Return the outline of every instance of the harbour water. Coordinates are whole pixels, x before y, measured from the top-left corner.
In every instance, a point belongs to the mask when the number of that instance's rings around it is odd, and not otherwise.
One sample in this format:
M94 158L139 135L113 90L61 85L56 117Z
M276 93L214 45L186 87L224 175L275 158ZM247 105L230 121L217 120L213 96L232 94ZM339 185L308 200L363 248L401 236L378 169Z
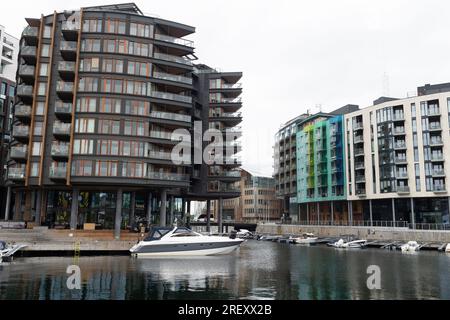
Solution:
M13 262L0 264L0 299L120 299L324 299L450 299L450 255L436 252L421 252L409 254L377 249L345 250L319 246L309 247L249 240L240 249L231 255L206 257L136 259L128 256L70 257L48 257L16 258ZM66 272L67 266L77 264L81 271L81 289L68 290L66 283L69 276ZM381 289L369 290L367 286L367 268L371 265L377 265L381 272Z

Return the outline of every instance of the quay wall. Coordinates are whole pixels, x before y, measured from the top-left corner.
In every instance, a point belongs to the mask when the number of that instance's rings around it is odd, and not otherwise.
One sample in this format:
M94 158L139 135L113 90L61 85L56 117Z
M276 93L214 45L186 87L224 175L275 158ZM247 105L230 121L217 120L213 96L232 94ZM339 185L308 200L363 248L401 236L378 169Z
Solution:
M413 240L423 242L446 242L450 243L450 231L434 230L416 230L405 228L379 227L367 227L345 226L309 226L297 225L275 224L258 224L257 229L257 233L262 234L285 235L293 234L298 235L308 232L308 233L312 233L319 237L338 237L344 235L354 235L361 239L374 240L412 241Z

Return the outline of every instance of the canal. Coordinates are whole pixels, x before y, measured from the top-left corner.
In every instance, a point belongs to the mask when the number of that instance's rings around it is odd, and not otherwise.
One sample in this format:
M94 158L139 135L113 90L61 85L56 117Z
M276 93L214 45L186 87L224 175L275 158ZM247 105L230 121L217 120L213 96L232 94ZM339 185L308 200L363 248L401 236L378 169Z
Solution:
M379 249L361 249L347 250L318 246L307 247L249 240L240 249L231 255L206 257L137 259L126 256L73 257L44 257L16 258L13 262L0 264L0 299L186 299L450 299L450 255L436 252L422 252L410 254ZM81 269L81 289L68 290L66 283L69 276L65 268L76 263ZM381 289L369 290L367 286L367 268L371 265L379 266L381 273Z

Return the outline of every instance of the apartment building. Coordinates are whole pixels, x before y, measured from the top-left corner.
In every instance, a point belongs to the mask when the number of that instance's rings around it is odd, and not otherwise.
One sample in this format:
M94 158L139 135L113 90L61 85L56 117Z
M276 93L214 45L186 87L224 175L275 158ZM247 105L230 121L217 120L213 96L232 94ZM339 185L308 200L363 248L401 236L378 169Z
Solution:
M24 30L21 37L13 129L8 166L9 185L14 193L6 218L63 228L82 228L86 222L101 228L114 229L119 237L120 230L132 227L138 223L167 225L175 222L176 208L181 207L181 215L188 211L190 200L222 199L237 197L240 191L230 186L231 182L239 179L232 171L241 165L237 157L240 131L235 127L242 120L240 114L235 114L242 106L239 96L243 89L236 84L243 74L239 72L221 73L204 65L194 64L195 59L193 42L185 38L195 32L195 28L184 24L144 15L134 3L83 8L78 11L57 12L38 18L27 18L28 27ZM201 154L208 141L201 141L212 122L222 136L233 135L237 137L228 143L233 147L208 151L209 158L178 163L172 161L171 152L181 141L188 141L192 158L200 148ZM216 157L219 153L224 155L220 162ZM211 115L212 106L219 113Z

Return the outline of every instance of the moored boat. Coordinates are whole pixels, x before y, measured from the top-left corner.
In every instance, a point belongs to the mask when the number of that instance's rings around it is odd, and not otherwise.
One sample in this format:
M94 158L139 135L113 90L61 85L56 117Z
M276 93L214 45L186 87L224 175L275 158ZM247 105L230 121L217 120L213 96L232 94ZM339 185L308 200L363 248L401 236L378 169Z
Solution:
M412 252L420 250L420 248L419 244L415 241L408 241L407 243L402 245L400 248L402 252Z
M333 243L328 243L328 245L337 248L347 248L345 249L363 248L366 246L367 242L367 240L359 240L347 241L347 242L342 239L339 239L339 240Z
M294 243L299 244L306 244L308 245L317 242L318 238L319 237L314 236L314 234L310 233L305 233L300 237L294 238Z

